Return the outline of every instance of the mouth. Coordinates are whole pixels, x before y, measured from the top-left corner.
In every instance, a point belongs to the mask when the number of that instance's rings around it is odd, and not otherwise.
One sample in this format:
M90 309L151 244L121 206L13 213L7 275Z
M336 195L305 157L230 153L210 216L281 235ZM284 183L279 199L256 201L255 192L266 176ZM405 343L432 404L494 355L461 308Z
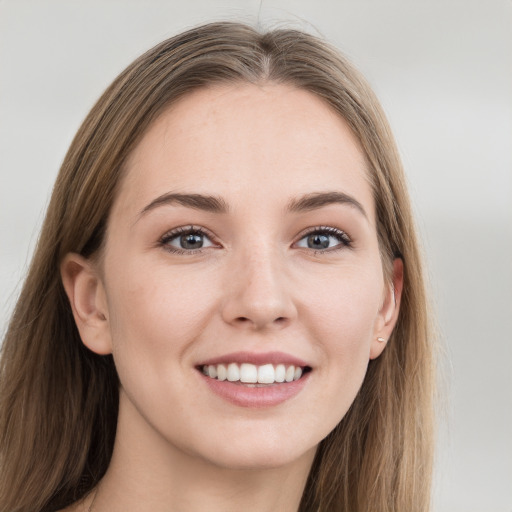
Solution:
M301 394L302 390L308 385L313 368L304 361L292 355L281 352L273 352L259 353L246 351L227 354L202 361L196 368L197 373L213 394L226 401L238 407L249 408L271 408L289 401Z
M304 361L292 355L281 352L267 352L263 353L249 352L232 352L203 361L195 367L198 374L211 392L221 398L238 407L249 408L267 408L277 406L286 402L301 394L302 390L307 386L314 369Z
M230 362L232 363L206 364L200 365L197 369L211 379L221 382L227 381L233 384L242 385L248 387L264 387L289 383L300 380L305 375L311 371L311 367L289 364L278 363L278 364L267 363L260 365L249 363L244 363Z

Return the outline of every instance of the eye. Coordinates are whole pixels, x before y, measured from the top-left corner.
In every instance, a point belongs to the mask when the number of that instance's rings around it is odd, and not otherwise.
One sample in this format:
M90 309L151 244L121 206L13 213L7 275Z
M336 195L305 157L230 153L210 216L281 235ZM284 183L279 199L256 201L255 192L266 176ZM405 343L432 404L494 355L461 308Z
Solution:
M321 251L325 252L331 249L340 249L351 245L351 241L346 233L336 228L330 227L319 227L313 229L300 239L296 244L297 247L311 249L317 251Z
M160 243L167 250L180 253L191 252L206 248L215 246L215 245L203 229L192 227L178 228L168 233L162 238Z

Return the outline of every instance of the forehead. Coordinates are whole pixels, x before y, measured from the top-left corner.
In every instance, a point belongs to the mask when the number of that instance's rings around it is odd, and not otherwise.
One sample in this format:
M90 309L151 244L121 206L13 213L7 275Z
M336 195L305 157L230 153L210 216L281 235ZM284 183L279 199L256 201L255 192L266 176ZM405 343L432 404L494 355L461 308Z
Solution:
M204 88L187 95L169 108L153 123L127 161L126 170L116 207L131 210L140 208L159 195L169 192L189 192L223 196L234 208L256 202L262 207L288 202L291 198L308 193L335 190L356 196L373 219L373 201L367 177L365 160L357 140L344 120L319 98L309 92L285 85L271 84L260 86L249 84L239 84Z

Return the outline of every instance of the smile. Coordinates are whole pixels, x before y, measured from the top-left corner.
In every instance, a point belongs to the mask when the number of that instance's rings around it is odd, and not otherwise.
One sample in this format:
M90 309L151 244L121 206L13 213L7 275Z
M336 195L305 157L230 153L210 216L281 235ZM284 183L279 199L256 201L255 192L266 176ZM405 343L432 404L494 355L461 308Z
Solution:
M232 362L228 364L216 364L204 365L200 368L204 375L219 381L228 381L234 383L267 385L279 383L288 383L299 380L304 372L308 371L310 367L304 367L292 365L278 364L276 365L269 363L258 366L250 363L244 363L240 364Z
M305 361L292 355L281 352L267 352L263 353L247 352L234 352L203 361L196 366L197 372L208 389L220 398L238 407L251 408L267 408L277 406L299 395L310 380L314 369Z

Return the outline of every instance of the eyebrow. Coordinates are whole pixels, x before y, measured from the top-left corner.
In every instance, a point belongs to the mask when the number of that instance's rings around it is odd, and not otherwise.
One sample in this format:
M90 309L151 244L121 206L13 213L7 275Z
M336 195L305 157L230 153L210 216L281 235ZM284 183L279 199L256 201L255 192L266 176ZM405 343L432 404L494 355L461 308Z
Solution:
M222 197L192 193L187 194L177 193L166 193L156 198L140 211L139 218L150 211L160 206L178 204L190 208L219 214L228 212L229 208L228 204ZM291 212L300 213L315 210L333 204L345 204L354 208L358 211L366 218L368 218L365 210L361 203L351 196L342 192L333 191L329 192L320 192L307 194L298 198L291 200L286 209Z
M330 192L322 192L307 194L297 199L293 199L288 205L288 209L293 212L305 212L318 209L333 204L346 204L358 210L364 217L368 219L367 213L361 203L351 196L342 192L332 191Z
M166 193L156 198L150 203L140 212L139 217L160 206L167 205L178 204L190 208L215 213L227 213L228 209L229 209L227 203L220 197L198 194Z

